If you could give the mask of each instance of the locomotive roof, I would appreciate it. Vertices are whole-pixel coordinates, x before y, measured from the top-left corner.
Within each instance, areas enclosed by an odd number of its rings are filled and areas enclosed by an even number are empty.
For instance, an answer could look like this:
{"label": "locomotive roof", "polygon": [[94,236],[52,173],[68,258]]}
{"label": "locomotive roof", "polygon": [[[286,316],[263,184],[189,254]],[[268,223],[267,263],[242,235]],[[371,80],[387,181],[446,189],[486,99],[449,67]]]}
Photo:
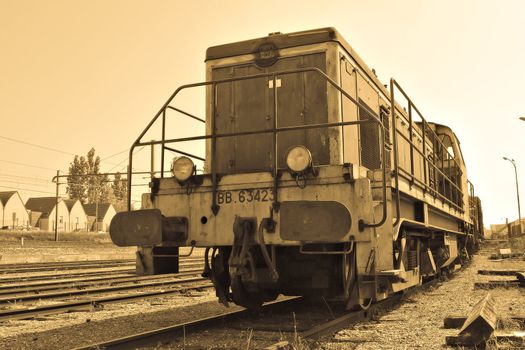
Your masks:
{"label": "locomotive roof", "polygon": [[231,43],[209,47],[206,52],[206,61],[211,60],[247,54],[256,54],[262,45],[267,44],[272,44],[276,49],[280,49],[312,44],[316,44],[330,41],[339,43],[366,73],[371,80],[373,80],[378,87],[388,97],[388,92],[382,83],[337,30],[332,27],[327,27],[316,29],[285,34],[281,33],[272,33],[265,37]]}
{"label": "locomotive roof", "polygon": [[261,45],[267,43],[271,43],[278,49],[293,47],[311,44],[321,43],[329,41],[334,41],[338,42],[346,48],[350,53],[352,49],[346,41],[335,28],[329,27],[317,29],[284,34],[282,33],[272,33],[264,37],[231,43],[209,47],[206,52],[206,60],[249,54],[257,53]]}

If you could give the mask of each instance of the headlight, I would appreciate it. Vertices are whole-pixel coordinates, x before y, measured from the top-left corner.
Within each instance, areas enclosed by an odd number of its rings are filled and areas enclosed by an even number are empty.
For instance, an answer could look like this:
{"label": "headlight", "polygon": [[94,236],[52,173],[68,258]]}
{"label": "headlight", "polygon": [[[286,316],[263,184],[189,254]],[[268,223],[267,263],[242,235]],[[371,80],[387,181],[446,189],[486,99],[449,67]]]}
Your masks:
{"label": "headlight", "polygon": [[180,157],[177,157],[173,159],[171,171],[173,175],[178,181],[183,182],[187,181],[194,173],[194,163],[190,158],[183,156]]}
{"label": "headlight", "polygon": [[312,156],[310,152],[306,147],[302,146],[293,146],[288,152],[286,158],[286,162],[288,167],[292,172],[299,173],[303,172],[309,168],[312,164]]}

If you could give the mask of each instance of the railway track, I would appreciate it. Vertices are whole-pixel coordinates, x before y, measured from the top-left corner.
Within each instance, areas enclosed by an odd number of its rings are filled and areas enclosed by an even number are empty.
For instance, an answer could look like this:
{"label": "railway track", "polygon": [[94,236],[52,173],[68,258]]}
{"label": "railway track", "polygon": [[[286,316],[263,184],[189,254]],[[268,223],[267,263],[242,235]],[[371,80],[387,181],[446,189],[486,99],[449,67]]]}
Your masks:
{"label": "railway track", "polygon": [[[213,287],[212,283],[206,282],[201,283],[191,283],[190,285],[178,286],[172,287],[168,289],[151,291],[138,291],[121,295],[94,298],[56,303],[55,304],[36,307],[29,307],[4,311],[0,311],[0,322],[11,320],[18,320],[63,313],[70,312],[92,310],[98,307],[110,304],[122,303],[134,300],[142,300],[150,298],[158,297],[181,293],[193,290],[198,290],[209,289]],[[180,283],[187,283],[187,281],[180,280]]]}
{"label": "railway track", "polygon": [[15,297],[21,293],[28,294],[32,293],[39,294],[45,291],[71,289],[81,289],[92,286],[99,285],[114,285],[119,283],[148,281],[152,280],[169,279],[192,275],[196,275],[202,272],[202,269],[191,269],[175,274],[168,274],[152,276],[132,276],[128,275],[104,277],[95,277],[88,279],[83,279],[72,281],[63,281],[41,282],[37,284],[19,285],[12,285],[0,286],[0,298],[12,295],[11,296]]}
{"label": "railway track", "polygon": [[[281,340],[284,334],[288,334],[288,339],[314,340],[334,333],[351,325],[367,321],[403,302],[406,297],[410,297],[413,293],[434,285],[439,280],[433,280],[420,287],[406,292],[393,295],[386,299],[371,305],[367,310],[353,311],[339,311],[335,308],[331,308],[326,302],[313,306],[302,298],[296,297],[285,300],[267,304],[262,309],[263,313],[272,310],[270,314],[254,319],[253,315],[245,309],[230,311],[220,315],[198,319],[123,337],[80,347],[75,350],[107,349],[154,348],[178,348],[184,335],[184,341],[190,341],[194,337],[199,340],[212,338],[216,347],[220,344],[221,330],[230,340],[233,333],[242,341],[241,331],[249,332],[250,336],[261,339],[269,336],[274,338],[264,344],[263,348],[269,350],[275,350],[287,348],[298,348],[292,341]],[[246,344],[238,345],[226,344],[238,348],[244,348]],[[199,336],[198,332],[206,328],[206,334]]]}
{"label": "railway track", "polygon": [[[124,302],[128,300],[148,298],[177,293],[185,291],[212,287],[208,280],[199,276],[202,271],[202,258],[186,258],[181,261],[179,273],[148,276],[137,276],[134,269],[128,269],[136,262],[129,260],[125,260],[107,263],[107,261],[83,263],[65,263],[66,267],[56,263],[3,266],[3,271],[7,276],[0,276],[0,308],[4,309],[0,314],[0,321],[29,318],[43,315],[89,309],[103,304]],[[87,272],[81,272],[69,273],[72,268],[79,269],[89,268]],[[42,300],[49,300],[50,305],[40,306],[35,306],[35,301],[40,305]],[[20,277],[10,275],[21,271],[28,274]],[[44,274],[50,271],[64,272],[60,273]],[[79,297],[83,300],[71,300]],[[23,305],[28,307],[19,308]]]}
{"label": "railway track", "polygon": [[[117,277],[119,275],[125,275],[129,277],[135,275],[135,269],[115,269],[107,270],[104,269],[100,270],[71,274],[63,274],[41,275],[21,277],[0,278],[0,290],[11,287],[15,284],[20,286],[22,282],[25,282],[25,286],[50,284],[62,282],[66,282],[67,280],[78,279],[86,280],[95,279],[98,277],[103,278],[111,278],[111,276]],[[198,262],[194,263],[190,262],[188,263],[184,263],[179,266],[181,270],[195,269],[202,268],[202,262]]]}
{"label": "railway track", "polygon": [[0,275],[39,272],[52,271],[61,270],[59,271],[76,270],[82,269],[103,268],[115,267],[124,266],[133,266],[135,261],[127,260],[116,260],[112,262],[104,261],[99,262],[95,261],[91,262],[71,263],[62,265],[58,264],[45,264],[42,266],[27,266],[24,264],[17,265],[9,267],[0,267]]}
{"label": "railway track", "polygon": [[[120,274],[135,275],[135,265],[128,265],[114,268],[90,268],[89,271],[69,273],[53,273],[51,270],[49,273],[41,274],[33,274],[15,277],[8,275],[4,277],[0,275],[0,287],[9,284],[27,282],[47,281],[54,280],[76,278],[88,278],[94,276],[108,276]],[[202,260],[198,260],[194,262],[190,261],[181,263],[180,266],[181,269],[202,267]]]}
{"label": "railway track", "polygon": [[62,279],[71,278],[82,278],[92,276],[104,276],[118,274],[135,274],[135,268],[127,268],[123,269],[98,270],[94,271],[77,273],[56,274],[33,275],[27,276],[11,277],[13,276],[5,277],[0,277],[0,284],[4,284],[24,282],[39,281],[46,281]]}
{"label": "railway track", "polygon": [[[341,312],[336,316],[330,311],[331,316],[329,320],[318,321],[314,325],[305,327],[296,325],[296,315],[312,307],[302,297],[293,297],[264,305],[261,311],[271,313],[259,319],[253,319],[253,315],[248,310],[244,309],[229,311],[222,314],[181,323],[172,326],[160,328],[119,338],[93,344],[75,349],[76,350],[110,349],[112,350],[137,348],[141,347],[158,349],[165,345],[170,349],[183,336],[188,340],[198,331],[206,329],[206,337],[214,337],[213,328],[220,328],[226,326],[229,334],[237,333],[241,330],[249,330],[255,332],[274,333],[274,340],[282,338],[283,333],[289,333],[292,338],[315,339],[327,334],[331,334],[350,325],[365,321],[384,310],[400,302],[403,296],[399,294],[372,305],[368,310],[348,312]],[[273,349],[294,348],[292,343],[283,340],[273,343],[271,340],[265,349]],[[307,315],[303,315],[302,320],[315,318],[320,309],[325,308],[324,315],[327,311],[324,305],[319,305]],[[279,318],[288,317],[283,325],[274,325],[275,320]],[[288,318],[293,312],[293,320]]]}
{"label": "railway track", "polygon": [[[46,271],[87,269],[98,268],[103,268],[123,266],[135,266],[135,260],[126,259],[124,260],[108,260],[73,262],[40,263],[18,264],[10,264],[0,265],[0,275],[9,274],[15,274],[30,272],[42,272]],[[180,263],[187,262],[202,262],[204,258],[198,257],[189,257],[187,258],[182,258]]]}
{"label": "railway track", "polygon": [[[220,323],[226,322],[230,322],[239,318],[252,315],[248,309],[237,309],[213,316],[202,318],[195,320],[157,329],[103,342],[97,343],[82,347],[77,348],[74,350],[117,349],[134,349],[142,346],[146,346],[160,343],[172,340],[175,337],[179,337],[201,329],[215,326]],[[299,297],[293,297],[276,301],[263,305],[262,309],[266,311],[273,309],[278,309],[297,302],[302,299]]]}

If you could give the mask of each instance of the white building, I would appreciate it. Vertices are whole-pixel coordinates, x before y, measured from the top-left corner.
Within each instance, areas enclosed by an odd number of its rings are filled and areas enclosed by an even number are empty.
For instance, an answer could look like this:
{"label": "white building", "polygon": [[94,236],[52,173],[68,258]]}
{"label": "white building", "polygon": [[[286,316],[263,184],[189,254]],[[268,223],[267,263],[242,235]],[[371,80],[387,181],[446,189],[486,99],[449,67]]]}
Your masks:
{"label": "white building", "polygon": [[[40,228],[43,231],[54,231],[55,227],[56,209],[56,197],[36,197],[32,198],[29,198],[26,204],[26,209],[31,212],[31,226]],[[58,198],[58,231],[67,231],[69,227],[69,211],[64,201],[60,198]]]}
{"label": "white building", "polygon": [[64,201],[69,211],[67,231],[88,231],[89,227],[88,226],[88,217],[80,200],[76,199],[68,199]]}
{"label": "white building", "polygon": [[0,192],[0,227],[9,229],[26,228],[30,225],[29,216],[22,199],[17,191],[9,191],[7,192]]}
{"label": "white building", "polygon": [[[95,231],[102,231],[107,232],[109,231],[110,223],[113,217],[116,213],[116,211],[112,204],[108,203],[102,203],[96,204],[93,203],[89,204],[84,204],[84,209],[87,215],[88,215],[90,230]],[[95,220],[95,216],[97,216],[97,220]]]}

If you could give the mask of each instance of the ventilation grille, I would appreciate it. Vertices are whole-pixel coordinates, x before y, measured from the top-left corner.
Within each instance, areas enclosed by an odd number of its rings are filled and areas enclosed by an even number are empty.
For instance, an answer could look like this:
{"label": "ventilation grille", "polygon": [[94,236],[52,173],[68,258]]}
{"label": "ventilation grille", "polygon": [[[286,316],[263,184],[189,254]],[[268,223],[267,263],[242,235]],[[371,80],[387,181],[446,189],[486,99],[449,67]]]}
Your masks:
{"label": "ventilation grille", "polygon": [[[373,122],[360,124],[361,159],[362,165],[370,169],[379,169],[381,166],[380,158],[379,135],[378,125]],[[363,107],[359,106],[359,120],[367,120],[372,118],[369,112]],[[362,99],[359,99],[360,104],[368,106]]]}

